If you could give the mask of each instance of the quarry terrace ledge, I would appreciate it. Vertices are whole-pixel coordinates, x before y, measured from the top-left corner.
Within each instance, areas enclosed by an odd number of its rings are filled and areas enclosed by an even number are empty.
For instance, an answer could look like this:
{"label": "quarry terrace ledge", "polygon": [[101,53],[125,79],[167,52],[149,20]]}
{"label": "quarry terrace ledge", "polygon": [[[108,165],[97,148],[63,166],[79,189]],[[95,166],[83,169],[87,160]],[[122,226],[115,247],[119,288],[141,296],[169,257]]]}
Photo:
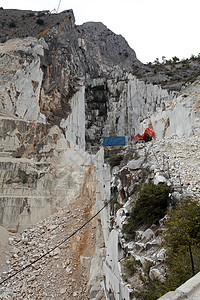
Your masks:
{"label": "quarry terrace ledge", "polygon": [[183,284],[174,291],[171,291],[166,294],[158,299],[159,300],[182,300],[186,299],[193,300],[199,300],[200,298],[200,272],[198,273]]}

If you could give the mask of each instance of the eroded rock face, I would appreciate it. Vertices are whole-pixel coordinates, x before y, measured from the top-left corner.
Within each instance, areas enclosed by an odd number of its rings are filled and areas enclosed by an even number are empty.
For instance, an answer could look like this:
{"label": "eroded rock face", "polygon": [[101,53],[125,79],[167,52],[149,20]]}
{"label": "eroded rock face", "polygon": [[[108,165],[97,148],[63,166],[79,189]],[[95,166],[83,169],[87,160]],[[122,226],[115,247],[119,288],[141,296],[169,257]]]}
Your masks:
{"label": "eroded rock face", "polygon": [[52,127],[48,125],[38,123],[28,122],[4,115],[0,117],[1,121],[0,136],[1,140],[0,157],[0,177],[1,179],[0,194],[1,199],[0,204],[0,221],[2,226],[17,231],[32,226],[39,220],[43,219],[52,213],[56,211],[58,207],[62,207],[69,204],[71,198],[76,198],[79,194],[84,183],[84,164],[91,163],[84,151],[78,151],[73,148],[73,143],[66,140],[61,130],[56,126]]}
{"label": "eroded rock face", "polygon": [[0,108],[1,112],[10,113],[26,120],[33,121],[39,120],[43,117],[40,112],[39,99],[43,74],[41,68],[40,69],[41,58],[44,54],[44,48],[48,46],[44,41],[38,43],[37,39],[29,38],[22,40],[18,39],[12,40],[0,45],[1,68],[0,83],[0,95],[1,99]]}
{"label": "eroded rock face", "polygon": [[3,43],[10,39],[20,38],[24,38],[30,36],[36,37],[40,33],[46,29],[55,26],[59,28],[63,21],[70,15],[70,23],[73,24],[75,23],[75,19],[72,10],[67,10],[62,12],[58,14],[52,14],[48,11],[38,11],[24,10],[10,9],[6,9],[0,8],[0,17],[2,21],[0,31],[0,42]]}
{"label": "eroded rock face", "polygon": [[138,66],[142,66],[142,63],[136,58],[136,54],[134,50],[130,48],[127,42],[121,35],[117,35],[106,27],[105,25],[100,22],[87,22],[83,24],[78,26],[77,27],[80,36],[79,40],[84,39],[82,42],[83,46],[87,41],[87,53],[86,58],[90,60],[90,64],[88,60],[88,65],[91,64],[91,60],[102,68],[102,67],[110,69],[115,65],[119,65],[121,69],[122,68],[130,70],[133,64]]}

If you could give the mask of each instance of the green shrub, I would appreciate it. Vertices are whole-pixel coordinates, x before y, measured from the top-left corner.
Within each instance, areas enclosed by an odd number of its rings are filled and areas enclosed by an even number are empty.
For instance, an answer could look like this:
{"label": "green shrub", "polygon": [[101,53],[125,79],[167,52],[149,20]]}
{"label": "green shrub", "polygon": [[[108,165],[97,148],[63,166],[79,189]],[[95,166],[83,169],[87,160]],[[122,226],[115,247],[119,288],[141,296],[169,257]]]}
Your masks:
{"label": "green shrub", "polygon": [[136,70],[140,69],[138,68],[140,67],[136,65],[132,65],[132,68]]}
{"label": "green shrub", "polygon": [[145,277],[146,276],[141,276],[140,279],[142,280],[144,287],[144,288],[142,291],[134,293],[135,298],[141,300],[156,300],[162,296],[164,294],[168,292],[168,290],[165,284],[158,282],[160,281],[155,281],[151,280],[149,276]]}
{"label": "green shrub", "polygon": [[130,217],[127,223],[123,226],[123,230],[127,233],[132,234],[142,225],[150,226],[153,224],[158,224],[159,220],[164,217],[167,211],[170,201],[169,193],[171,192],[171,188],[165,184],[161,184],[155,185],[152,182],[147,184],[143,184],[139,189],[137,200],[130,213]]}
{"label": "green shrub", "polygon": [[129,55],[128,52],[125,52],[124,55],[126,57],[130,56]]}
{"label": "green shrub", "polygon": [[40,25],[44,25],[44,20],[40,18],[39,17],[36,21],[36,23]]}
{"label": "green shrub", "polygon": [[12,28],[16,27],[16,25],[14,21],[12,19],[9,25],[10,28]]}
{"label": "green shrub", "polygon": [[135,267],[136,263],[135,258],[132,256],[127,258],[122,262],[122,266],[124,270],[124,272],[127,276],[132,277],[135,273],[136,269],[136,265]]}
{"label": "green shrub", "polygon": [[105,158],[111,167],[112,169],[115,165],[116,166],[120,165],[121,162],[124,158],[123,151],[122,153],[123,149],[123,148],[120,147],[118,148],[106,150],[104,152],[104,160]]}
{"label": "green shrub", "polygon": [[174,56],[175,57],[172,57],[173,62],[176,63],[180,61],[178,57]]}
{"label": "green shrub", "polygon": [[155,300],[169,291],[176,289],[195,274],[200,271],[200,204],[198,200],[190,198],[185,198],[178,202],[175,210],[168,211],[169,219],[165,222],[166,229],[163,234],[163,242],[161,246],[166,249],[166,255],[165,266],[167,270],[166,280],[164,284],[157,281],[152,281],[147,274],[141,278],[144,285],[143,291],[135,294],[135,298],[142,300]]}
{"label": "green shrub", "polygon": [[176,210],[172,210],[172,211],[168,213],[170,217],[166,224],[168,230],[164,236],[164,240],[163,245],[167,251],[167,258],[166,262],[168,265],[170,270],[169,275],[169,281],[172,278],[177,277],[177,280],[174,280],[174,289],[188,279],[200,270],[200,205],[199,201],[195,199],[189,198],[185,198],[180,201]]}

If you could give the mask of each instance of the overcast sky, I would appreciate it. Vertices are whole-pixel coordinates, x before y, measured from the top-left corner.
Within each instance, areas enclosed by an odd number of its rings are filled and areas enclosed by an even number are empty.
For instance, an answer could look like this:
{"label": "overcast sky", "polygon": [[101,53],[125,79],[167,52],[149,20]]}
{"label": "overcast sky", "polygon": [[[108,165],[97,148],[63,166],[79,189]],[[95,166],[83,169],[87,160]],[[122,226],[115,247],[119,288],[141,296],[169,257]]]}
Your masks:
{"label": "overcast sky", "polygon": [[199,28],[200,0],[31,0],[0,0],[0,7],[6,9],[10,8],[36,10],[55,10],[59,7],[59,12],[69,9],[73,9],[75,16],[76,24],[81,24],[88,21],[102,21],[106,26],[117,34],[121,34],[125,37],[129,44],[136,52],[138,59],[145,63],[153,61],[158,57],[161,61],[163,55],[168,59],[176,56],[181,59],[184,58],[189,58],[192,54],[197,55],[200,53],[199,40]]}

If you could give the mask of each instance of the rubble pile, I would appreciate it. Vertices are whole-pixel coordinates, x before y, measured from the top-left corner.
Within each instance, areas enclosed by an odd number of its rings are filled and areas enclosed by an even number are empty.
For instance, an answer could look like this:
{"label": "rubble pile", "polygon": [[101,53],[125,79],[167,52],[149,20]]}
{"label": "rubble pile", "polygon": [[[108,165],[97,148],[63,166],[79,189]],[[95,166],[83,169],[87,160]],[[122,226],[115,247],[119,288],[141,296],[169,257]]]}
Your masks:
{"label": "rubble pile", "polygon": [[[174,187],[174,196],[178,198],[184,196],[200,197],[200,137],[197,133],[196,135],[189,137],[183,137],[180,139],[175,136],[172,138],[167,138],[162,141],[157,141],[154,145],[151,152],[150,159],[152,163],[151,169],[155,175],[155,183],[159,183],[159,180],[171,183]],[[166,174],[168,175],[166,180],[161,176],[166,176]]]}
{"label": "rubble pile", "polygon": [[9,270],[1,275],[1,281],[23,268],[32,263],[33,265],[18,274],[3,284],[0,289],[0,298],[3,299],[30,299],[89,299],[87,295],[87,287],[89,275],[90,262],[94,254],[96,234],[95,233],[95,221],[89,224],[70,239],[55,249],[40,260],[35,263],[33,262],[52,249],[84,224],[92,214],[93,208],[92,209],[93,202],[89,199],[83,203],[79,198],[74,204],[60,210],[55,214],[37,224],[37,226],[31,229],[24,230],[21,235],[14,235],[8,239],[11,246],[10,250],[7,254],[6,263]]}
{"label": "rubble pile", "polygon": [[[108,248],[107,252],[105,265],[117,276],[120,276],[122,281],[129,289],[130,293],[127,299],[133,299],[132,292],[140,292],[143,288],[143,283],[140,276],[148,276],[152,280],[159,280],[162,284],[165,280],[166,268],[164,264],[165,258],[165,249],[159,246],[162,240],[160,233],[165,230],[164,221],[167,216],[160,220],[159,225],[153,225],[149,228],[143,226],[136,231],[135,237],[131,237],[124,232],[123,227],[128,217],[132,202],[136,201],[137,187],[142,183],[152,181],[156,184],[165,183],[172,187],[172,195],[173,199],[180,199],[187,196],[199,198],[200,194],[200,137],[197,130],[193,136],[179,138],[176,136],[154,142],[144,143],[139,143],[128,150],[132,159],[123,166],[123,161],[120,166],[113,169],[114,178],[113,176],[111,191],[120,191],[116,202],[111,210],[113,217],[113,224],[109,238],[111,243],[114,236],[117,237],[118,245],[118,267],[116,267],[117,262],[112,253]],[[124,267],[124,262],[131,257],[134,261],[136,270],[132,276],[127,276]],[[112,286],[112,280],[110,277],[110,283]],[[115,264],[113,264],[112,260],[115,260]]]}

